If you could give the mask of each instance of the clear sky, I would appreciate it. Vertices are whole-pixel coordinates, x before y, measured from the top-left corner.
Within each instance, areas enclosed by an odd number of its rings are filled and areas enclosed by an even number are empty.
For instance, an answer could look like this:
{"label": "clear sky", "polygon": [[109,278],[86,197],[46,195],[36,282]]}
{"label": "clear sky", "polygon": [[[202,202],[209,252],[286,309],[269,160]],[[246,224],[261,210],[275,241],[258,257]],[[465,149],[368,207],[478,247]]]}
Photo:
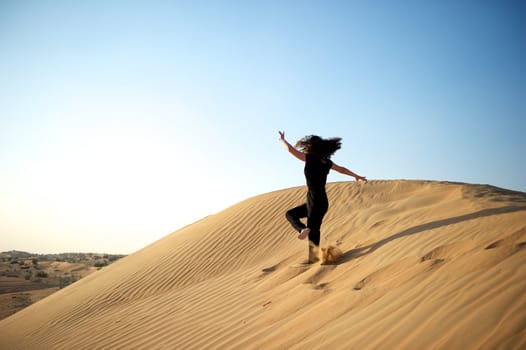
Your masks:
{"label": "clear sky", "polygon": [[[278,140],[278,130],[284,130],[291,144],[306,134],[343,137],[343,147],[332,160],[370,179],[421,179],[484,183],[526,192],[526,4],[522,1],[473,1],[451,0],[421,1],[54,1],[0,1],[0,251],[15,249],[40,253],[69,251],[131,253],[179,228],[254,195],[304,184],[301,163],[286,153]],[[352,181],[347,176],[331,174],[328,181]]]}

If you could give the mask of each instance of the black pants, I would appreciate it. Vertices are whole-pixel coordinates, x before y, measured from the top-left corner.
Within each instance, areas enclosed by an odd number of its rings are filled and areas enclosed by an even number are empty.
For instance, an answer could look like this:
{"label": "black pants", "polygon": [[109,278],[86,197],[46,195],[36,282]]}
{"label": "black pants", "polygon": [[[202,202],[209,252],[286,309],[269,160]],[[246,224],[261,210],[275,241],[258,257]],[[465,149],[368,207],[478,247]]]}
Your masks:
{"label": "black pants", "polygon": [[[328,209],[328,200],[325,193],[320,194],[316,194],[309,192],[307,195],[307,202],[299,206],[289,210],[286,214],[287,219],[295,229],[299,232],[306,227],[310,228],[309,239],[314,245],[319,246],[320,240],[320,229],[324,215],[325,215]],[[307,226],[299,219],[307,217]]]}

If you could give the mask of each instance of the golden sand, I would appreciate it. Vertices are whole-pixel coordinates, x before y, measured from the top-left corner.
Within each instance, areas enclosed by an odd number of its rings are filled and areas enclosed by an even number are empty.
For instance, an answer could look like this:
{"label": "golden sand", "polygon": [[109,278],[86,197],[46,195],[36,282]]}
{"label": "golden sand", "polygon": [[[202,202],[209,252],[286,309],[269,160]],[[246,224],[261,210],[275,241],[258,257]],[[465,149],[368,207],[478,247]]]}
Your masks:
{"label": "golden sand", "polygon": [[322,247],[337,246],[342,255],[335,264],[297,267],[296,263],[306,258],[308,240],[300,241],[284,217],[286,210],[304,201],[305,187],[278,191],[254,197],[177,231],[133,254],[61,290],[0,322],[0,349],[420,349],[526,349],[526,194],[488,186],[422,181],[371,181],[367,184],[352,182],[327,184],[331,206],[322,226]]}

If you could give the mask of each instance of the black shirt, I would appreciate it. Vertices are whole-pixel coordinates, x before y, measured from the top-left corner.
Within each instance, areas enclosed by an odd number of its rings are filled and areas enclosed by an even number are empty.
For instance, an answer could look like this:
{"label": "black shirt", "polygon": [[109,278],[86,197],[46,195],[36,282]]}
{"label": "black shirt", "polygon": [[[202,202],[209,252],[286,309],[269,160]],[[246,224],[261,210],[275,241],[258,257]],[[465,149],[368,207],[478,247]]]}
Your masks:
{"label": "black shirt", "polygon": [[306,154],[306,159],[305,163],[304,172],[306,179],[307,184],[309,192],[325,192],[325,187],[328,173],[332,167],[333,163],[330,159],[324,159],[310,154]]}

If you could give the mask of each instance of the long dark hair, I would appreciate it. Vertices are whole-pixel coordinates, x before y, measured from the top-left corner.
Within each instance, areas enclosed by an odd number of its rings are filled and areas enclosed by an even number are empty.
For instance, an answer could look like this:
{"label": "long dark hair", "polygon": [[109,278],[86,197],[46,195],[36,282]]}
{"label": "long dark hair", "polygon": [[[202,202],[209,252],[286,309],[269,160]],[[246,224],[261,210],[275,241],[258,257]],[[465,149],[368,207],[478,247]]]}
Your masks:
{"label": "long dark hair", "polygon": [[335,137],[327,139],[324,139],[316,135],[308,135],[297,141],[295,147],[302,152],[307,154],[311,154],[317,156],[321,158],[330,158],[337,150],[341,148],[341,137]]}

